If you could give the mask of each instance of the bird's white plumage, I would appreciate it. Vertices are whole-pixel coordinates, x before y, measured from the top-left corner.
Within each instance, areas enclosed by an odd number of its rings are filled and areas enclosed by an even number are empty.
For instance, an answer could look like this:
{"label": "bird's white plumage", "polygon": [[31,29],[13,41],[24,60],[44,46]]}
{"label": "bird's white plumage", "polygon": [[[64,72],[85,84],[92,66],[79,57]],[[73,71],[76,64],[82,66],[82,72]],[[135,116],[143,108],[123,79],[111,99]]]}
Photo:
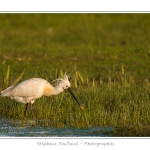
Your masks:
{"label": "bird's white plumage", "polygon": [[59,81],[55,87],[52,86],[47,80],[40,78],[32,78],[24,81],[20,83],[13,86],[9,87],[3,91],[1,92],[1,96],[4,97],[6,96],[12,98],[10,99],[14,99],[19,102],[24,103],[30,103],[28,102],[34,103],[35,100],[43,96],[43,95],[48,96],[52,95],[56,95],[63,91],[65,89],[66,89],[71,86],[69,80],[68,81],[68,77],[65,73],[64,78],[65,79],[58,79]]}
{"label": "bird's white plumage", "polygon": [[48,81],[45,80],[40,78],[32,78],[27,80],[26,80],[16,85],[12,86],[1,92],[2,93],[1,96],[7,96],[11,98],[12,99],[14,99],[19,102],[26,103],[30,103],[28,102],[33,101],[38,98],[39,98],[45,94],[43,93],[46,86],[50,87],[51,89],[53,88]]}

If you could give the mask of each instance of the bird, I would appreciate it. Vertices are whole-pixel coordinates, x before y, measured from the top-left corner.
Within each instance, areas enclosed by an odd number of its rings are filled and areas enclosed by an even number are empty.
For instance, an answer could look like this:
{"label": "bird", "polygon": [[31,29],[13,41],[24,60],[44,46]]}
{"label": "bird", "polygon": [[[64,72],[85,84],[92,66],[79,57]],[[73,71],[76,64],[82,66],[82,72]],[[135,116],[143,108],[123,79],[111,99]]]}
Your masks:
{"label": "bird", "polygon": [[58,79],[51,81],[55,83],[55,85],[54,86],[50,84],[47,80],[40,78],[31,78],[23,81],[15,85],[11,86],[6,89],[2,91],[1,92],[1,97],[11,97],[9,98],[16,100],[14,101],[20,102],[26,104],[25,110],[24,111],[24,115],[26,115],[26,112],[28,108],[29,102],[30,104],[30,114],[32,110],[32,106],[36,99],[38,99],[42,97],[43,96],[48,96],[57,95],[64,91],[64,90],[68,90],[76,101],[80,108],[83,109],[84,109],[83,105],[81,105],[80,101],[77,99],[73,92],[71,88],[71,85],[69,80],[69,76],[65,73],[63,79],[61,78],[56,78]]}

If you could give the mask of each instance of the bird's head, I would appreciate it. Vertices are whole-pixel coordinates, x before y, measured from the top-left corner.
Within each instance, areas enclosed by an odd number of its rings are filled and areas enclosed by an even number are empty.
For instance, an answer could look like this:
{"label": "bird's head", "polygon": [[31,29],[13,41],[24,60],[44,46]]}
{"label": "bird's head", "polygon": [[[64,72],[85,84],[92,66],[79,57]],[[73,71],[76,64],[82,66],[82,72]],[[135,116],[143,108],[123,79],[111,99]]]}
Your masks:
{"label": "bird's head", "polygon": [[69,79],[70,75],[69,77],[65,72],[64,79],[63,78],[61,82],[64,90],[70,88],[71,86],[70,81],[69,83]]}
{"label": "bird's head", "polygon": [[57,87],[63,90],[68,89],[68,90],[76,101],[80,107],[81,109],[85,109],[84,108],[76,97],[72,91],[70,81],[69,80],[70,76],[65,73],[64,76],[64,78],[63,79],[59,78],[53,81],[54,82],[58,82],[56,83],[56,87]]}
{"label": "bird's head", "polygon": [[71,76],[66,74],[67,73],[65,73],[63,78],[59,78],[55,80],[51,81],[55,83],[54,86],[59,87],[57,88],[62,89],[62,91],[67,89],[71,87],[71,85],[69,79]]}

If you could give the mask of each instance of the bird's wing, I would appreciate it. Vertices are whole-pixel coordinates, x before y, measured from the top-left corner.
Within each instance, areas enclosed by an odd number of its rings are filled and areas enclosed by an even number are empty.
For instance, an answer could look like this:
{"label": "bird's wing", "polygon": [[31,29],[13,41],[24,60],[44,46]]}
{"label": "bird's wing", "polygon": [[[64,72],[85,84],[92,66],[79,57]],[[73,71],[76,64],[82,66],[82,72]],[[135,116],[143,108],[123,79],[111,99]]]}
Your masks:
{"label": "bird's wing", "polygon": [[14,96],[30,97],[37,95],[39,93],[40,95],[40,93],[43,89],[44,84],[40,80],[28,79],[30,80],[26,80],[14,86],[11,92],[11,95]]}

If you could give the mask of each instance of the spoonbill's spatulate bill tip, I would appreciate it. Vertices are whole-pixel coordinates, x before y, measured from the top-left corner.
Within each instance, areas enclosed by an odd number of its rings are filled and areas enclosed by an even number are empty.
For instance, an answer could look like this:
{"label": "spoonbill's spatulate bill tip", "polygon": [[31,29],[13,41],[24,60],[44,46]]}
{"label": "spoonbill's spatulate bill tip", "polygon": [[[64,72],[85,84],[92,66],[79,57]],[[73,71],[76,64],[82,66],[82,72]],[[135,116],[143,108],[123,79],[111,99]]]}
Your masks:
{"label": "spoonbill's spatulate bill tip", "polygon": [[84,110],[84,106],[82,105],[79,107],[83,110]]}

